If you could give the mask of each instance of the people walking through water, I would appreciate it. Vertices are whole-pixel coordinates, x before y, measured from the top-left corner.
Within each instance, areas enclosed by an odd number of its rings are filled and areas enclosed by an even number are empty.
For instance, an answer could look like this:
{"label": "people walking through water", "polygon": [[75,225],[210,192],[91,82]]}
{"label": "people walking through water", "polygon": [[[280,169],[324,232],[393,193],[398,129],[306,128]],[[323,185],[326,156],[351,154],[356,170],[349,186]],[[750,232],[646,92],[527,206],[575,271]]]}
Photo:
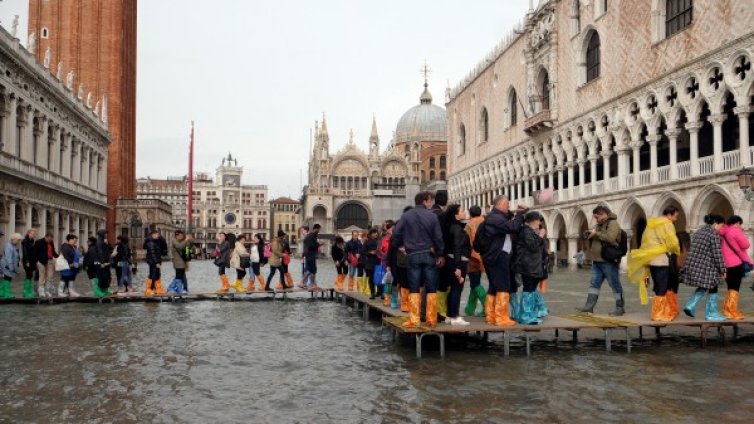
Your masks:
{"label": "people walking through water", "polygon": [[36,260],[34,246],[36,239],[37,232],[33,229],[29,229],[26,234],[21,243],[22,264],[25,275],[23,290],[23,297],[26,299],[30,299],[37,296],[38,282],[38,278],[36,266]]}
{"label": "people walking through water", "polygon": [[162,296],[166,294],[166,290],[162,287],[161,278],[161,274],[162,260],[163,256],[167,256],[167,243],[157,230],[152,230],[149,237],[144,241],[143,248],[145,251],[145,256],[149,269],[148,277],[145,283],[145,295],[150,296],[155,295]]}
{"label": "people walking through water", "polygon": [[244,234],[239,234],[236,239],[234,247],[231,253],[230,262],[230,267],[235,269],[236,273],[236,278],[231,287],[238,293],[244,293],[245,291],[243,284],[243,281],[246,275],[246,269],[250,267],[250,254],[245,245],[246,238]]}
{"label": "people walking through water", "polygon": [[670,255],[669,279],[668,292],[673,292],[673,294],[667,297],[669,306],[674,317],[678,316],[680,311],[678,301],[679,286],[681,277],[680,274],[680,270],[685,266],[685,259],[690,248],[691,242],[691,238],[689,233],[685,231],[676,232],[679,241],[680,251],[679,255],[673,254]]}
{"label": "people walking through water", "polygon": [[351,238],[345,245],[345,251],[348,268],[348,291],[354,291],[356,279],[363,277],[363,268],[361,265],[361,256],[363,252],[363,245],[360,239],[359,231],[352,231]]}
{"label": "people walking through water", "polygon": [[271,254],[269,258],[270,271],[264,288],[265,291],[272,291],[270,285],[275,274],[277,271],[279,274],[279,282],[284,285],[284,274],[282,265],[283,253],[283,239],[286,233],[282,230],[278,230],[277,236],[271,240],[270,245]]}
{"label": "people walking through water", "polygon": [[99,292],[97,275],[99,268],[97,257],[98,254],[97,249],[97,237],[89,237],[87,240],[87,247],[83,261],[83,268],[87,275],[93,295],[97,296],[98,292]]}
{"label": "people walking through water", "polygon": [[318,287],[316,282],[317,266],[316,260],[318,255],[320,246],[322,245],[318,240],[318,235],[321,228],[320,224],[314,224],[311,230],[305,238],[303,243],[305,264],[306,270],[308,272],[309,276],[308,282],[304,281],[304,288],[311,289],[317,289]]}
{"label": "people walking through water", "polygon": [[174,239],[171,243],[171,259],[175,272],[175,277],[168,288],[168,292],[172,292],[180,295],[184,295],[188,294],[188,284],[186,272],[188,267],[188,263],[191,259],[191,237],[187,235],[181,230],[176,230]]}
{"label": "people walking through water", "polygon": [[68,265],[68,269],[60,271],[61,280],[59,284],[58,292],[58,296],[63,297],[69,296],[75,298],[81,295],[74,289],[73,284],[80,269],[80,259],[79,250],[77,245],[78,237],[73,234],[68,234],[66,237],[66,241],[61,246],[60,253],[63,257]]}
{"label": "people walking through water", "polygon": [[263,291],[265,283],[264,277],[261,274],[261,258],[259,244],[260,239],[258,235],[252,235],[251,245],[249,250],[250,256],[249,279],[246,289],[247,292],[251,292],[255,291],[255,281],[259,283],[259,289]]}
{"label": "people walking through water", "polygon": [[448,227],[448,242],[445,246],[446,258],[444,268],[451,279],[449,283],[449,294],[447,300],[447,317],[449,324],[463,326],[471,324],[460,316],[460,303],[471,255],[471,246],[469,236],[462,221],[466,219],[466,212],[459,204],[449,205],[443,215]]}
{"label": "people walking through water", "polygon": [[420,287],[423,282],[427,293],[426,324],[430,327],[437,326],[437,297],[438,267],[444,266],[444,247],[440,225],[437,216],[428,209],[432,203],[432,195],[428,192],[420,192],[415,197],[415,207],[402,215],[393,235],[398,247],[405,249],[407,256],[407,269],[410,288],[409,301],[409,317],[402,325],[407,328],[412,328],[420,325],[420,316],[421,300]]}
{"label": "people walking through water", "polygon": [[378,235],[378,229],[374,228],[369,231],[367,239],[364,245],[365,269],[369,290],[369,299],[373,300],[380,294],[376,291],[375,272],[376,268],[380,261],[379,260],[378,252],[379,248]]}
{"label": "people walking through water", "polygon": [[528,211],[527,207],[520,204],[515,212],[511,212],[509,199],[503,195],[496,197],[492,209],[478,229],[475,240],[475,247],[481,254],[490,284],[485,305],[485,320],[488,324],[500,326],[513,326],[516,322],[511,318],[510,309],[510,293],[516,283],[512,279],[510,258],[513,251],[513,235],[518,234],[524,222],[524,216]]}
{"label": "people walking through water", "polygon": [[288,234],[283,238],[283,248],[282,267],[285,277],[283,282],[280,283],[281,289],[292,289],[294,286],[294,282],[292,277],[290,273],[290,264],[292,256],[292,252],[290,244],[288,240]]}
{"label": "people walking through water", "polygon": [[380,244],[379,253],[380,263],[384,271],[384,275],[390,277],[383,279],[383,285],[382,289],[384,306],[389,306],[394,309],[398,307],[398,290],[394,281],[394,276],[390,266],[389,256],[390,247],[395,225],[395,222],[391,220],[386,220],[383,226],[384,230]]}
{"label": "people walking through water", "polygon": [[219,232],[216,237],[217,243],[214,254],[214,264],[218,269],[218,273],[221,283],[221,287],[218,291],[218,293],[226,293],[231,289],[226,273],[226,269],[229,265],[229,258],[232,245],[225,232]]}
{"label": "people walking through water", "polygon": [[743,223],[743,219],[737,215],[733,215],[727,220],[727,224],[720,229],[721,247],[721,251],[726,268],[726,280],[727,290],[725,298],[723,302],[723,313],[728,319],[739,320],[744,318],[744,314],[738,309],[740,287],[744,275],[754,269],[754,262],[749,256],[747,252],[750,246],[748,238],[744,233],[741,227]]}
{"label": "people walking through water", "polygon": [[106,229],[100,229],[97,233],[97,238],[95,244],[94,266],[96,270],[96,276],[95,283],[93,287],[93,292],[96,297],[104,297],[110,295],[109,288],[111,280],[111,272],[110,261],[112,254],[112,249],[108,243],[108,233]]}
{"label": "people walking through water", "polygon": [[130,241],[126,235],[118,237],[118,242],[116,246],[116,252],[115,259],[117,284],[118,288],[117,292],[119,295],[123,295],[127,293],[134,293],[133,280],[131,269],[133,262],[132,251],[129,243]]}
{"label": "people walking through water", "polygon": [[339,236],[336,236],[331,247],[331,257],[334,263],[336,274],[336,280],[334,286],[337,291],[343,291],[344,287],[344,281],[348,272],[347,267],[347,261],[345,255],[345,244],[343,238]]}
{"label": "people walking through water", "polygon": [[591,280],[586,303],[583,307],[576,309],[580,312],[593,313],[594,308],[597,303],[601,287],[606,278],[613,292],[615,300],[615,309],[608,315],[615,316],[621,316],[625,313],[624,304],[623,289],[619,277],[619,267],[620,259],[625,253],[625,244],[624,235],[617,221],[617,216],[605,206],[600,205],[593,209],[593,216],[597,225],[585,234],[586,240],[592,243],[589,250],[592,262],[591,275]]}
{"label": "people walking through water", "polygon": [[36,260],[36,266],[39,279],[38,294],[40,298],[48,298],[53,296],[53,280],[55,276],[55,268],[54,266],[55,260],[58,256],[58,252],[55,249],[52,233],[47,233],[44,237],[38,240],[34,244],[34,256]]}
{"label": "people walking through water", "polygon": [[724,224],[724,218],[716,214],[711,214],[704,217],[704,225],[693,234],[690,250],[687,255],[682,273],[682,282],[697,288],[685,304],[684,313],[690,317],[695,317],[696,304],[707,294],[709,294],[706,305],[705,316],[706,321],[725,321],[727,317],[719,312],[718,299],[718,287],[721,281],[727,278],[727,268],[722,256],[721,247],[721,241],[719,233]]}
{"label": "people walking through water", "polygon": [[628,275],[629,281],[637,285],[641,284],[648,285],[649,277],[652,279],[654,296],[650,316],[652,321],[667,322],[674,320],[675,316],[672,299],[675,295],[674,291],[669,291],[671,256],[680,254],[680,247],[674,224],[679,216],[679,210],[674,206],[669,206],[664,209],[661,217],[650,218],[641,239],[641,248],[633,249],[628,256]]}
{"label": "people walking through water", "polygon": [[2,277],[2,281],[0,283],[0,298],[7,299],[14,299],[11,288],[11,283],[18,271],[21,260],[21,256],[19,252],[19,245],[24,237],[18,233],[14,233],[10,237],[5,246],[1,257],[0,258],[0,273]]}
{"label": "people walking through water", "polygon": [[543,320],[541,315],[542,307],[539,303],[537,289],[540,283],[546,276],[546,243],[545,239],[546,231],[540,226],[543,218],[539,212],[531,211],[524,216],[524,223],[518,235],[516,242],[516,261],[513,269],[521,278],[523,285],[523,291],[518,315],[514,318],[520,323],[527,325],[541,324]]}
{"label": "people walking through water", "polygon": [[[466,316],[484,316],[484,312],[487,292],[481,283],[481,278],[484,268],[480,254],[472,248],[468,266],[469,290],[469,295],[464,312]],[[472,246],[476,235],[477,229],[484,220],[481,207],[474,205],[469,208],[469,219],[465,228]],[[477,313],[477,302],[481,303],[481,309]]]}

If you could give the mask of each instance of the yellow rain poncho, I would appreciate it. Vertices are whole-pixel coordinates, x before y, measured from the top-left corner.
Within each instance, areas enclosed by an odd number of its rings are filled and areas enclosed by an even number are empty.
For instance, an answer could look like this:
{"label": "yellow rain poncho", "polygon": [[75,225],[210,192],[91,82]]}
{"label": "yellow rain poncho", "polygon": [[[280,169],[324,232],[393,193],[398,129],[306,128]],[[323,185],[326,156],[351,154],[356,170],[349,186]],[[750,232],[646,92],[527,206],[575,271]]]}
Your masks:
{"label": "yellow rain poncho", "polygon": [[670,220],[664,217],[657,217],[655,218],[650,218],[642,237],[641,248],[631,250],[628,256],[628,277],[630,282],[642,285],[649,275],[649,264],[659,255],[671,253],[678,255],[680,252],[680,248],[674,225]]}

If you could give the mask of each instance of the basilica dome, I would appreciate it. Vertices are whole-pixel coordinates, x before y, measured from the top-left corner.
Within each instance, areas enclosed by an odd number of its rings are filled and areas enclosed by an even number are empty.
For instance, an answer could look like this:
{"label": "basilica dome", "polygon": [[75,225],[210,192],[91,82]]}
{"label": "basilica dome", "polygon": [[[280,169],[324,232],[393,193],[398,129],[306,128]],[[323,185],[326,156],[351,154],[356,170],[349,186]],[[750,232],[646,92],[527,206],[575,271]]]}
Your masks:
{"label": "basilica dome", "polygon": [[425,87],[424,91],[420,97],[420,104],[413,107],[403,114],[396,127],[394,143],[399,144],[411,142],[438,141],[447,142],[447,114],[445,109],[432,104],[432,97],[425,82]]}

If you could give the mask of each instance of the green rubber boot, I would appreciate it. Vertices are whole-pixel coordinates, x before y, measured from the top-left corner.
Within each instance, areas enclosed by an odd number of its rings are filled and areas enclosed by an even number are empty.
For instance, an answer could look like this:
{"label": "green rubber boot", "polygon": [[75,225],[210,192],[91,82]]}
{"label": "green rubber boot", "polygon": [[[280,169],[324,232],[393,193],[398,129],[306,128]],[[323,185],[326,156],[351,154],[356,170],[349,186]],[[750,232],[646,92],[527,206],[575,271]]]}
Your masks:
{"label": "green rubber boot", "polygon": [[476,295],[482,307],[480,311],[475,315],[479,317],[484,317],[485,315],[485,306],[487,298],[487,292],[484,287],[480,284],[475,289]]}
{"label": "green rubber boot", "polygon": [[2,297],[5,299],[13,299],[15,298],[12,294],[10,286],[12,282],[3,280],[2,283]]}
{"label": "green rubber boot", "polygon": [[96,278],[92,278],[94,279],[90,280],[92,291],[92,295],[95,297],[101,297],[100,292],[101,294],[100,288],[99,290],[98,279]]}
{"label": "green rubber boot", "polygon": [[466,306],[464,310],[466,316],[474,316],[476,309],[477,295],[475,290],[471,289],[469,292],[469,294]]}
{"label": "green rubber boot", "polygon": [[33,283],[30,279],[26,279],[24,280],[23,293],[23,297],[26,299],[30,299],[35,298],[36,294],[34,290]]}

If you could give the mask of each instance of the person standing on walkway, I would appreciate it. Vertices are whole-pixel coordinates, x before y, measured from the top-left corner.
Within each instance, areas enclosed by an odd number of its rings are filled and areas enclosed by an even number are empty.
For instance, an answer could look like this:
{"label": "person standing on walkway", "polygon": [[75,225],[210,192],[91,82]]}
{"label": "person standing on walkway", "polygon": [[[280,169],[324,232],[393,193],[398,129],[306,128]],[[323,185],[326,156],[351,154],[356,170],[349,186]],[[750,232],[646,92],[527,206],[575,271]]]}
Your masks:
{"label": "person standing on walkway", "polygon": [[754,262],[749,256],[747,252],[750,246],[750,242],[741,228],[743,221],[741,217],[737,215],[733,215],[727,221],[727,225],[720,228],[720,237],[722,241],[721,248],[721,252],[727,269],[726,274],[726,284],[728,289],[723,304],[723,314],[730,319],[739,320],[744,318],[744,314],[740,312],[738,308],[739,294],[741,284],[745,271],[744,267],[748,267],[749,271],[754,268]]}
{"label": "person standing on walkway", "polygon": [[463,326],[471,324],[460,316],[460,307],[461,297],[465,281],[471,254],[471,246],[469,236],[462,221],[466,218],[466,213],[460,205],[456,204],[449,205],[444,213],[448,224],[448,242],[446,245],[446,255],[445,268],[452,279],[449,283],[450,287],[447,303],[447,312],[448,322],[452,325],[458,325]]}
{"label": "person standing on walkway", "polygon": [[120,295],[127,293],[134,293],[135,291],[133,287],[133,278],[131,269],[133,261],[133,256],[129,238],[124,235],[118,237],[118,243],[116,246],[116,253],[115,258],[117,283],[118,289],[117,293]]}
{"label": "person standing on walkway", "polygon": [[395,222],[391,220],[386,220],[383,226],[384,229],[382,238],[380,242],[379,255],[380,263],[384,271],[383,275],[390,273],[390,278],[386,280],[386,284],[383,284],[382,290],[383,296],[383,305],[392,307],[394,309],[398,307],[398,291],[394,283],[394,276],[391,270],[388,256],[393,233],[394,233]]}
{"label": "person standing on walkway", "polygon": [[2,274],[2,279],[0,287],[0,298],[7,299],[13,299],[14,297],[11,290],[11,283],[17,272],[20,262],[19,245],[23,237],[18,233],[13,233],[4,248],[4,250],[0,259],[0,274]]}
{"label": "person standing on walkway", "polygon": [[23,289],[23,297],[27,299],[33,298],[37,296],[38,282],[38,276],[36,275],[36,260],[34,246],[37,233],[33,228],[27,231],[21,244],[22,246],[22,265],[25,273],[25,277]]}
{"label": "person standing on walkway", "polygon": [[484,237],[486,246],[485,250],[481,252],[485,269],[487,272],[490,283],[485,306],[485,319],[487,323],[499,326],[511,326],[515,324],[510,315],[510,292],[515,283],[512,279],[511,265],[510,261],[514,246],[512,236],[519,232],[524,222],[524,216],[528,209],[523,205],[519,205],[515,213],[511,215],[509,199],[502,194],[495,199],[493,209],[486,217],[482,227],[484,232],[475,236]]}
{"label": "person standing on walkway", "polygon": [[[487,292],[481,284],[481,276],[484,269],[481,256],[477,251],[472,249],[468,265],[468,274],[470,285],[469,295],[465,310],[465,315],[468,316],[484,316],[484,312]],[[475,205],[469,208],[469,212],[470,218],[466,225],[465,229],[472,246],[478,227],[484,220],[481,207]],[[481,312],[477,315],[476,310],[477,300],[481,305]]]}
{"label": "person standing on walkway", "polygon": [[78,237],[73,234],[68,234],[66,237],[66,242],[61,245],[60,253],[65,259],[68,265],[68,269],[60,272],[61,280],[58,290],[58,296],[62,297],[67,296],[74,297],[78,297],[81,295],[73,289],[73,284],[77,275],[80,270],[80,259],[78,247],[77,245]]}
{"label": "person standing on walkway", "polygon": [[410,311],[408,320],[402,324],[407,328],[412,328],[420,325],[420,316],[421,300],[420,287],[423,281],[427,295],[426,320],[427,326],[434,327],[437,323],[437,298],[438,268],[444,265],[444,247],[440,225],[437,216],[428,209],[432,203],[432,195],[428,192],[420,192],[415,197],[415,207],[402,215],[393,237],[396,241],[396,245],[405,250],[407,257],[408,278],[410,287],[409,302]]}
{"label": "person standing on walkway", "polygon": [[369,288],[370,300],[374,300],[378,295],[376,291],[375,270],[380,261],[379,262],[378,250],[379,252],[378,230],[374,228],[369,231],[367,239],[364,245],[364,265]]}
{"label": "person standing on walkway", "polygon": [[284,286],[284,274],[282,265],[283,251],[283,239],[286,233],[282,230],[278,230],[277,236],[271,240],[270,245],[271,254],[269,258],[270,271],[264,289],[266,291],[271,291],[270,285],[277,270],[280,274],[280,283]]}
{"label": "person standing on walkway", "polygon": [[321,245],[317,238],[321,227],[320,224],[314,224],[311,231],[306,236],[303,243],[306,269],[309,275],[310,284],[304,283],[306,288],[311,289],[317,289],[316,279],[317,267],[316,259]]}
{"label": "person standing on walkway", "polygon": [[97,233],[97,237],[95,245],[94,258],[94,264],[96,271],[96,276],[94,288],[94,295],[97,297],[104,297],[110,295],[109,289],[111,278],[110,259],[112,255],[112,249],[108,243],[108,233],[106,229],[100,229]]}
{"label": "person standing on walkway", "polygon": [[606,260],[602,255],[604,244],[617,247],[621,241],[621,229],[617,221],[617,217],[605,206],[600,205],[593,209],[593,216],[597,225],[586,233],[586,239],[591,241],[590,251],[592,262],[591,281],[585,306],[576,310],[580,312],[592,313],[597,302],[602,284],[606,278],[613,291],[616,304],[615,310],[608,315],[615,316],[620,316],[624,314],[624,306],[623,289],[619,277],[619,261]]}
{"label": "person standing on walkway", "polygon": [[261,258],[259,246],[259,242],[260,238],[257,234],[252,236],[251,246],[249,250],[250,254],[250,258],[249,279],[246,290],[248,292],[253,292],[255,289],[255,281],[259,283],[260,289],[262,291],[264,290],[265,282],[264,278],[261,274]]}
{"label": "person standing on walkway", "polygon": [[687,255],[684,267],[682,281],[686,284],[697,288],[685,305],[684,313],[690,317],[695,317],[696,304],[709,292],[709,297],[706,304],[705,317],[706,321],[726,321],[726,316],[720,313],[718,307],[718,287],[721,281],[727,278],[727,269],[723,260],[719,233],[725,222],[723,216],[712,214],[704,217],[704,224],[698,231],[693,234],[691,247]]}
{"label": "person standing on walkway", "polygon": [[343,291],[343,283],[347,273],[347,269],[344,245],[344,241],[342,237],[336,236],[330,252],[335,268],[337,277],[334,285],[337,291]]}
{"label": "person standing on walkway", "polygon": [[524,216],[524,223],[518,235],[516,242],[516,262],[514,268],[515,272],[520,275],[523,285],[523,290],[519,314],[516,319],[520,324],[530,325],[541,324],[539,300],[536,292],[539,284],[546,276],[546,264],[544,260],[546,253],[545,230],[540,226],[543,218],[539,212],[531,211]]}
{"label": "person standing on walkway", "polygon": [[44,237],[36,241],[34,245],[34,255],[37,261],[36,265],[39,278],[39,284],[38,293],[40,298],[53,297],[53,280],[55,276],[54,262],[58,255],[54,245],[52,233],[47,233]]}
{"label": "person standing on walkway", "polygon": [[230,289],[230,285],[226,273],[226,269],[229,265],[229,257],[231,249],[231,244],[227,237],[226,233],[222,232],[219,232],[216,237],[217,243],[214,255],[214,263],[218,268],[218,272],[221,282],[221,287],[218,291],[218,293],[227,293]]}
{"label": "person standing on walkway", "polygon": [[166,294],[166,290],[161,286],[161,265],[163,256],[167,256],[167,243],[157,230],[153,230],[149,238],[144,241],[143,248],[145,251],[146,259],[149,269],[149,274],[145,284],[145,296],[151,296],[154,294],[161,296]]}
{"label": "person standing on walkway", "polygon": [[669,322],[675,319],[672,297],[676,294],[668,290],[670,279],[670,254],[680,255],[680,247],[674,224],[677,220],[679,215],[678,209],[672,205],[663,210],[663,216],[649,219],[641,240],[641,247],[631,251],[628,257],[628,265],[629,281],[635,284],[647,284],[650,276],[653,282],[654,296],[651,309],[651,321]]}
{"label": "person standing on walkway", "polygon": [[236,239],[234,248],[231,253],[230,262],[230,266],[236,270],[236,279],[231,287],[238,293],[244,293],[243,280],[246,275],[246,269],[250,267],[250,254],[244,244],[246,240],[244,234],[239,234]]}
{"label": "person standing on walkway", "polygon": [[83,263],[83,269],[87,274],[87,278],[90,283],[92,293],[96,296],[99,291],[97,278],[98,266],[96,265],[97,259],[97,250],[96,245],[97,241],[96,237],[89,237],[87,240],[87,249],[84,254]]}
{"label": "person standing on walkway", "polygon": [[188,263],[191,259],[191,236],[187,236],[182,230],[176,230],[174,239],[171,243],[171,259],[175,272],[174,282],[171,284],[172,288],[167,289],[181,295],[188,294],[188,285],[186,272],[188,267]]}
{"label": "person standing on walkway", "polygon": [[345,246],[345,251],[348,268],[348,291],[353,291],[355,286],[354,285],[356,278],[361,278],[363,275],[363,267],[359,264],[361,264],[360,258],[363,253],[363,245],[359,237],[359,232],[353,231],[351,236],[351,240],[348,241]]}
{"label": "person standing on walkway", "polygon": [[284,283],[281,283],[281,288],[290,289],[294,287],[294,282],[292,277],[290,273],[290,263],[292,256],[292,252],[290,244],[288,240],[288,236],[287,233],[283,240],[283,247],[282,268],[285,276]]}

